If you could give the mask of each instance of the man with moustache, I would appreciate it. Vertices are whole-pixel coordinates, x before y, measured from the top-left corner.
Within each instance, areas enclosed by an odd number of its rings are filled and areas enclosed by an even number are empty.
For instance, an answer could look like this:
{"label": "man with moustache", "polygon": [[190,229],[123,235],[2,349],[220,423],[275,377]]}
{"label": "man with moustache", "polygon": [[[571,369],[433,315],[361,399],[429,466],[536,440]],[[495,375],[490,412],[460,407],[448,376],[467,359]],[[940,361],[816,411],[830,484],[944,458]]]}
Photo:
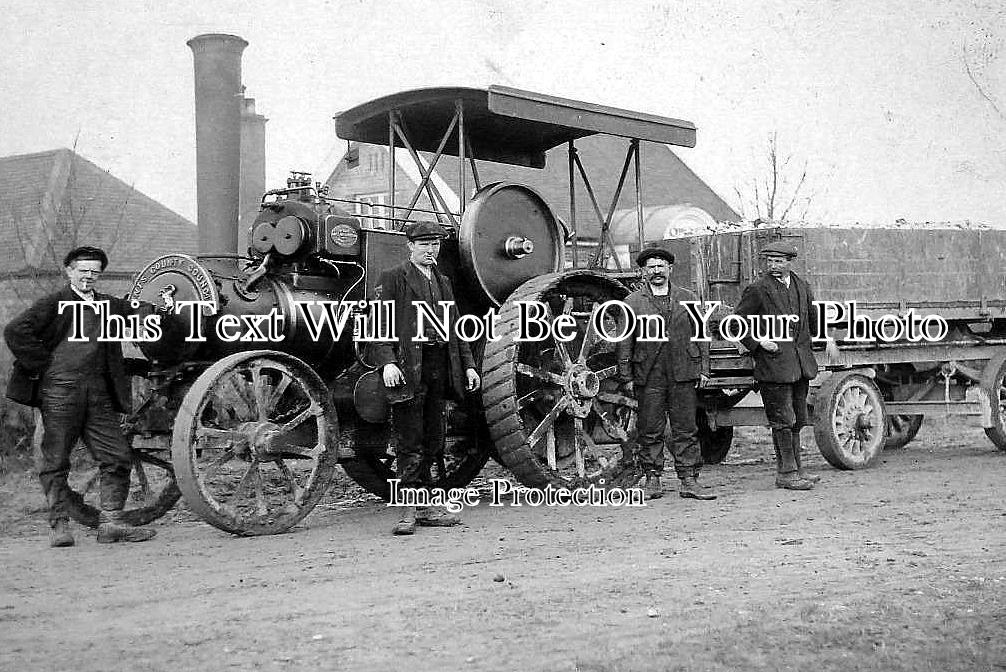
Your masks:
{"label": "man with moustache", "polygon": [[645,495],[648,500],[663,496],[660,479],[664,464],[665,426],[669,417],[671,432],[670,450],[676,473],[680,481],[679,496],[707,501],[717,497],[697,481],[702,461],[696,426],[697,388],[707,384],[710,369],[708,344],[693,342],[692,322],[681,301],[697,301],[696,294],[669,282],[675,256],[670,251],[660,248],[648,248],[639,253],[635,261],[642,269],[645,285],[625,298],[625,302],[636,316],[657,315],[662,318],[665,338],[654,341],[640,340],[642,334],[634,332],[617,344],[619,377],[637,399],[637,462],[646,472]]}
{"label": "man with moustache", "polygon": [[810,490],[821,478],[802,470],[800,431],[808,422],[807,398],[810,380],[817,376],[818,366],[811,348],[811,335],[817,331],[817,316],[813,306],[814,296],[807,283],[791,271],[792,260],[799,254],[795,247],[779,240],[768,244],[760,249],[766,271],[758,280],[746,287],[735,311],[736,315],[791,315],[797,318],[791,325],[788,339],[776,341],[766,339],[759,341],[749,336],[741,341],[752,354],[754,361],[754,378],[758,382],[767,418],[771,428],[776,457],[776,487],[791,490]]}
{"label": "man with moustache", "polygon": [[73,249],[64,258],[64,271],[70,283],[62,289],[42,298],[12,320],[4,330],[4,338],[16,359],[6,396],[17,402],[40,408],[44,432],[36,469],[49,507],[50,545],[56,547],[73,546],[75,542],[69,526],[68,499],[72,494],[68,482],[71,449],[81,438],[100,466],[100,508],[97,541],[101,543],[146,541],[156,535],[153,530],[128,526],[121,514],[128,494],[131,466],[131,449],[120,427],[120,414],[127,412],[131,404],[131,389],[124,367],[121,342],[98,342],[100,327],[97,311],[86,307],[82,312],[84,341],[70,340],[73,319],[70,305],[60,311],[60,302],[105,302],[109,313],[126,315],[132,312],[124,300],[96,292],[94,287],[108,263],[107,254],[99,248],[87,246]]}
{"label": "man with moustache", "polygon": [[[466,393],[479,389],[480,381],[469,345],[457,338],[453,330],[458,314],[453,304],[449,312],[448,337],[446,341],[428,325],[426,334],[419,334],[414,300],[424,302],[439,316],[439,301],[454,302],[453,288],[448,278],[437,269],[436,262],[446,231],[435,222],[418,222],[405,228],[409,257],[407,261],[382,273],[377,290],[377,299],[384,301],[393,301],[397,341],[374,344],[374,361],[381,368],[384,385],[390,390],[403,387],[413,393],[405,400],[392,404],[392,424],[398,436],[396,451],[397,471],[401,488],[432,488],[431,466],[444,452],[445,426],[445,400],[448,396],[461,401]],[[397,535],[412,535],[416,526],[452,526],[461,522],[459,517],[448,513],[440,507],[406,507],[392,532]],[[413,340],[417,336],[424,336],[425,340]]]}

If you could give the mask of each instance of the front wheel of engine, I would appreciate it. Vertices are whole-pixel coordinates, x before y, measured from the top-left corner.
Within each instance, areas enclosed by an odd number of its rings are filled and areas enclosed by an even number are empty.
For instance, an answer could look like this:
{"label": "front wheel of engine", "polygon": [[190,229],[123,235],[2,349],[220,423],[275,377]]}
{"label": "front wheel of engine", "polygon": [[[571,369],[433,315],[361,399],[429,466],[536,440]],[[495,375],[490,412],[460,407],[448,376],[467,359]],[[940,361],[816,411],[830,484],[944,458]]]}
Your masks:
{"label": "front wheel of engine", "polygon": [[256,351],[233,354],[213,364],[199,376],[182,401],[175,421],[172,442],[172,460],[180,489],[189,507],[214,527],[239,535],[262,535],[282,532],[294,526],[310,512],[333,481],[336,464],[338,429],[327,388],[312,369],[294,356],[274,351]]}

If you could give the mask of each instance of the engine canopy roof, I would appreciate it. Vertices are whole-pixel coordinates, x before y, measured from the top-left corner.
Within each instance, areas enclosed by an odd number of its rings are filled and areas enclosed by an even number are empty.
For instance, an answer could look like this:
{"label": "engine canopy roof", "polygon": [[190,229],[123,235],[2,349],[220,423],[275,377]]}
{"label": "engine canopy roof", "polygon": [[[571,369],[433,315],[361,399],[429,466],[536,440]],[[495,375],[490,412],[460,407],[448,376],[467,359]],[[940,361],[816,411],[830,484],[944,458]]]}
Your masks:
{"label": "engine canopy roof", "polygon": [[[551,96],[492,84],[488,89],[456,87],[425,88],[397,93],[364,103],[336,115],[336,134],[342,139],[389,146],[389,112],[397,112],[407,130],[409,141],[416,151],[435,152],[456,112],[456,105],[459,100],[464,110],[464,133],[470,140],[475,159],[539,168],[545,166],[545,154],[549,149],[575,139],[599,133],[687,147],[695,147],[696,129],[691,122]],[[458,156],[456,135],[452,134],[443,151],[447,154]]]}

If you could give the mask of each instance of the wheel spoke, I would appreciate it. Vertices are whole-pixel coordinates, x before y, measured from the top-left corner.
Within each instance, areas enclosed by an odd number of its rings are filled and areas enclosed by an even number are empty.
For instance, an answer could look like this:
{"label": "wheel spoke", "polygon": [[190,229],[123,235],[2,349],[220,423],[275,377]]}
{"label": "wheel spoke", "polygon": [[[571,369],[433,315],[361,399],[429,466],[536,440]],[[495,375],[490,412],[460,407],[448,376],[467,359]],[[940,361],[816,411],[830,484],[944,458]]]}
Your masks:
{"label": "wheel spoke", "polygon": [[599,380],[604,380],[610,378],[616,374],[618,368],[616,364],[611,366],[605,367],[595,372]]}
{"label": "wheel spoke", "polygon": [[203,467],[203,476],[204,480],[211,476],[214,471],[218,469],[229,461],[234,458],[235,455],[232,449],[228,449],[224,451],[207,465]]}
{"label": "wheel spoke", "polygon": [[[564,369],[569,367],[572,362],[565,342],[561,341],[553,335],[552,340],[555,345],[555,349],[561,364]],[[554,323],[554,316],[550,306],[546,301],[545,305],[546,313],[546,318],[550,324]],[[568,314],[567,309],[571,310],[572,306],[572,297],[568,297],[564,305],[563,314]]]}
{"label": "wheel spoke", "polygon": [[252,390],[258,422],[263,422],[267,420],[267,405],[266,392],[264,388],[265,381],[262,375],[262,366],[252,366],[250,368],[252,379]]}
{"label": "wheel spoke", "polygon": [[543,397],[545,392],[542,388],[537,388],[517,399],[517,406],[518,410],[523,410],[535,403]]}
{"label": "wheel spoke", "polygon": [[273,389],[266,403],[266,410],[267,414],[274,410],[275,406],[280,400],[293,379],[284,372],[280,372],[281,378],[279,384]]}
{"label": "wheel spoke", "polygon": [[226,441],[233,445],[233,443],[241,441],[245,436],[242,432],[235,430],[227,430],[202,426],[195,429],[194,436],[196,442],[208,440],[213,440]]}
{"label": "wheel spoke", "polygon": [[625,395],[609,392],[600,392],[596,395],[596,399],[604,402],[626,407],[627,408],[636,409],[638,405],[637,401],[634,399]]}
{"label": "wheel spoke", "polygon": [[551,428],[559,414],[568,406],[568,397],[562,396],[540,422],[528,438],[528,445],[533,446],[543,439],[546,430]]}
{"label": "wheel spoke", "polygon": [[597,335],[592,327],[594,319],[594,314],[598,308],[595,304],[592,310],[591,315],[585,326],[579,352],[576,360],[581,364],[586,363],[586,359],[590,351],[597,339]]}
{"label": "wheel spoke", "polygon": [[574,440],[575,462],[576,472],[579,477],[584,478],[586,473],[584,454],[584,446],[585,444],[582,418],[574,417],[574,429],[573,436]]}
{"label": "wheel spoke", "polygon": [[516,368],[517,372],[530,377],[550,383],[557,386],[562,386],[563,382],[562,377],[557,374],[537,368],[521,363],[517,363]]}
{"label": "wheel spoke", "polygon": [[[248,397],[248,392],[246,382],[235,372],[233,372],[223,380],[224,388],[221,392],[225,393],[229,390],[234,397],[233,402],[241,401],[244,406],[243,410],[235,403],[231,403],[228,407],[233,413],[236,420],[252,420],[252,415],[254,400]],[[226,395],[222,398],[218,398],[219,401],[226,403],[227,399]]]}
{"label": "wheel spoke", "polygon": [[557,470],[556,442],[554,426],[550,425],[546,432],[546,462],[549,468],[553,470]]}
{"label": "wheel spoke", "polygon": [[254,480],[254,475],[257,471],[257,466],[255,462],[251,462],[248,467],[242,475],[228,499],[228,503],[232,503],[236,501],[241,493],[252,480]]}
{"label": "wheel spoke", "polygon": [[289,432],[306,421],[313,416],[317,417],[324,414],[321,408],[317,403],[313,403],[299,413],[292,419],[280,425],[279,429],[285,432]]}
{"label": "wheel spoke", "polygon": [[264,493],[264,480],[261,471],[258,466],[258,463],[253,463],[254,475],[252,479],[254,486],[254,498],[256,506],[256,512],[259,517],[263,517],[267,516],[269,512]]}

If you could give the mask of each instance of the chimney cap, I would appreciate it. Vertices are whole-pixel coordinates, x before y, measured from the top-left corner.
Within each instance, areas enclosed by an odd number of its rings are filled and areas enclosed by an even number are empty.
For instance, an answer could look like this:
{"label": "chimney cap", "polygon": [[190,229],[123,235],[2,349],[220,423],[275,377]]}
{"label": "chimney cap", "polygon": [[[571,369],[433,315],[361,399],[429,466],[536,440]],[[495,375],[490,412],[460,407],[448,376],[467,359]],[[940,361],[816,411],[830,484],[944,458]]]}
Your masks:
{"label": "chimney cap", "polygon": [[188,40],[186,43],[191,49],[204,48],[215,45],[233,48],[240,51],[247,47],[249,43],[239,36],[219,33],[209,33],[198,35]]}

